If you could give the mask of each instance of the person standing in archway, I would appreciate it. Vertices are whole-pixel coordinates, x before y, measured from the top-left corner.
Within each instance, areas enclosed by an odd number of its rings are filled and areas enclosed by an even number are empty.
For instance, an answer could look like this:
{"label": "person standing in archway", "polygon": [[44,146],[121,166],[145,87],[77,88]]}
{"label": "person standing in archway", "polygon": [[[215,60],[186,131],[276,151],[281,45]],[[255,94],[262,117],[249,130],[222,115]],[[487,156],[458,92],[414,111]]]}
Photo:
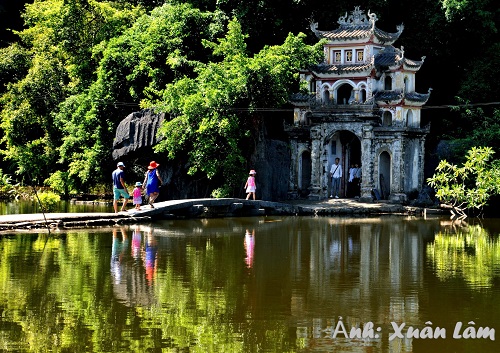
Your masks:
{"label": "person standing in archway", "polygon": [[339,195],[340,183],[342,175],[342,168],[339,163],[340,159],[339,158],[335,158],[335,162],[331,167],[330,173],[332,180],[332,188],[330,197],[333,198],[333,197],[338,199]]}
{"label": "person standing in archway", "polygon": [[157,167],[160,165],[153,160],[148,167],[148,170],[145,175],[145,179],[143,185],[145,185],[146,191],[147,196],[148,194],[148,202],[151,208],[154,208],[153,204],[155,200],[158,196],[160,187],[163,182],[161,178],[157,169]]}

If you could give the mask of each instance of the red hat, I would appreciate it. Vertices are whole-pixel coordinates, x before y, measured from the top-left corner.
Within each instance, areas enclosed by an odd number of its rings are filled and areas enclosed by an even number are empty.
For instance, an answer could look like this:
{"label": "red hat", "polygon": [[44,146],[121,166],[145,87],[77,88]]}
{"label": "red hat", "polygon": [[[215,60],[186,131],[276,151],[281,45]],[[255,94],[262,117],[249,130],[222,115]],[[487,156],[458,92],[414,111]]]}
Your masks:
{"label": "red hat", "polygon": [[157,168],[160,164],[156,163],[155,161],[151,161],[149,167],[148,165],[148,169],[153,169]]}

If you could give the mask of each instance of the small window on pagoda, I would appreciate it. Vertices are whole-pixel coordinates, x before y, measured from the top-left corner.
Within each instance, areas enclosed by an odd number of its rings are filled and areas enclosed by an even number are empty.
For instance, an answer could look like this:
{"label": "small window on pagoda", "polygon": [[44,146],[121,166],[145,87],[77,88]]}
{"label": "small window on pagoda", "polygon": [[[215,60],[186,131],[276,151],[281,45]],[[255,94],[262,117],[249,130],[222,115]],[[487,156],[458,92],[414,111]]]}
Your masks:
{"label": "small window on pagoda", "polygon": [[363,50],[357,50],[356,52],[356,56],[357,62],[363,62],[364,60],[364,54]]}
{"label": "small window on pagoda", "polygon": [[316,82],[313,78],[310,82],[310,91],[311,93],[315,93],[316,91]]}
{"label": "small window on pagoda", "polygon": [[364,103],[366,100],[366,91],[365,89],[361,89],[359,92],[359,101],[360,103]]}
{"label": "small window on pagoda", "polygon": [[341,51],[334,51],[334,63],[340,63],[341,61]]}
{"label": "small window on pagoda", "polygon": [[350,51],[346,51],[346,62],[352,62],[353,58],[352,57],[352,51],[348,50]]}
{"label": "small window on pagoda", "polygon": [[405,92],[408,92],[409,90],[409,81],[408,77],[405,77],[404,80],[404,88]]}
{"label": "small window on pagoda", "polygon": [[323,92],[323,104],[328,104],[330,101],[330,92],[326,88]]}
{"label": "small window on pagoda", "polygon": [[382,125],[388,127],[392,126],[392,116],[391,112],[387,111],[386,110],[383,114],[383,120]]}
{"label": "small window on pagoda", "polygon": [[387,90],[392,90],[392,78],[390,76],[386,76],[384,82],[384,89]]}
{"label": "small window on pagoda", "polygon": [[412,110],[408,110],[406,118],[407,122],[407,126],[412,127],[417,127],[416,124],[413,114]]}

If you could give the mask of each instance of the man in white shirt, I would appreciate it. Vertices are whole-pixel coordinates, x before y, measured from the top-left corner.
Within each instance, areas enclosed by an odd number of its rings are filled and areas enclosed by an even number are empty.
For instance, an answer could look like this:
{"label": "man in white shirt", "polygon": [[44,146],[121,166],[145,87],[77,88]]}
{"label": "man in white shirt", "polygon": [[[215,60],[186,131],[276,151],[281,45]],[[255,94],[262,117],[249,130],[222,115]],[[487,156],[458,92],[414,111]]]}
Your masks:
{"label": "man in white shirt", "polygon": [[332,180],[331,197],[339,198],[338,193],[339,195],[340,183],[342,175],[342,168],[339,164],[339,158],[335,158],[335,162],[331,167],[330,173]]}

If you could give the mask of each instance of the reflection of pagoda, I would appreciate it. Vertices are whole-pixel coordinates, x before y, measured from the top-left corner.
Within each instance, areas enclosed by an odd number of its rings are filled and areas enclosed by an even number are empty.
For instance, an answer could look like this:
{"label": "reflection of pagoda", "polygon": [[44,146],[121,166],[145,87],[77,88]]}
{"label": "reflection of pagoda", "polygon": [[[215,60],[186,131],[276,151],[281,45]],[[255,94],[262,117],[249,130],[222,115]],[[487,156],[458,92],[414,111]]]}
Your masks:
{"label": "reflection of pagoda", "polygon": [[397,26],[397,33],[388,33],[376,28],[377,15],[368,12],[368,17],[357,6],[352,13],[338,18],[339,28],[332,31],[318,31],[316,22],[310,26],[318,38],[326,39],[324,47],[325,59],[322,63],[301,71],[301,79],[307,87],[307,93],[294,94],[290,99],[294,107],[294,125],[286,128],[290,137],[292,159],[289,190],[290,198],[307,195],[312,199],[327,198],[329,190],[328,172],[336,157],[340,158],[345,177],[342,184],[345,191],[348,167],[354,163],[362,163],[361,199],[371,200],[372,189],[378,189],[384,198],[394,201],[405,201],[407,192],[420,189],[423,183],[424,141],[429,128],[421,128],[421,107],[427,102],[430,93],[420,94],[415,92],[415,73],[420,69],[424,59],[416,61],[405,58],[404,50],[392,46],[403,31],[403,25]]}

